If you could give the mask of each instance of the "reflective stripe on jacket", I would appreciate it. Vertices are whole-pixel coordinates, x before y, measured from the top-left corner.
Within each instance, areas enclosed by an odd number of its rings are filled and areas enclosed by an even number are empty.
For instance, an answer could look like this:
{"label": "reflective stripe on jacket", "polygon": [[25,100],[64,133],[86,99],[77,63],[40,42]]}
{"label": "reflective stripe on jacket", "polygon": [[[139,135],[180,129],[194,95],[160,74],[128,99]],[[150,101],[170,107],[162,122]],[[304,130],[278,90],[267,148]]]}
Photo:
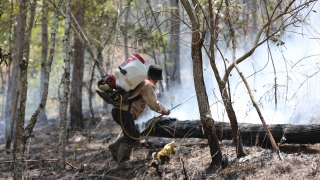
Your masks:
{"label": "reflective stripe on jacket", "polygon": [[[150,81],[146,79],[138,85],[138,86],[132,94],[128,99],[131,99],[139,95],[143,97],[133,102],[132,103],[131,109],[130,111],[133,115],[133,117],[135,120],[140,116],[147,106],[152,110],[161,114],[164,114],[166,110],[159,102],[157,99],[157,94],[156,96],[155,88],[151,81]],[[123,104],[121,109],[126,111],[128,110],[129,105],[127,104]],[[113,107],[119,109],[118,107]]]}

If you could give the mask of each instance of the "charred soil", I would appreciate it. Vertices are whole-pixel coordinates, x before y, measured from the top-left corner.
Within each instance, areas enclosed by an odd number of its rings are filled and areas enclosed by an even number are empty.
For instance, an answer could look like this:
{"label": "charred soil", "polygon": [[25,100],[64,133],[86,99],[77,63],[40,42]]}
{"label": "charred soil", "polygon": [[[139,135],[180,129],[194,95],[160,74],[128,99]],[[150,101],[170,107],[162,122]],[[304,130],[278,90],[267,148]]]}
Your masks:
{"label": "charred soil", "polygon": [[[46,123],[37,124],[32,135],[29,139],[26,145],[26,170],[24,174],[25,179],[141,179],[256,179],[320,179],[320,144],[309,144],[305,145],[295,144],[285,144],[280,147],[281,153],[283,160],[280,160],[278,156],[272,149],[255,146],[244,146],[247,156],[242,158],[236,158],[235,153],[235,147],[228,141],[221,142],[221,148],[223,156],[225,160],[223,166],[215,169],[210,169],[209,166],[211,159],[208,144],[206,139],[187,138],[179,139],[149,137],[142,141],[138,146],[134,148],[131,154],[131,159],[127,162],[127,166],[118,166],[116,162],[112,160],[108,145],[113,142],[116,138],[120,128],[111,118],[109,111],[101,110],[94,113],[95,118],[91,120],[87,117],[85,130],[69,131],[66,152],[66,167],[64,172],[58,172],[57,152],[58,140],[58,128],[59,124],[58,119],[50,120]],[[0,179],[12,179],[13,166],[12,159],[12,151],[5,150],[5,142],[3,138],[0,141]],[[176,153],[170,156],[170,161],[156,168],[150,164],[153,162],[152,153],[160,151],[164,145],[173,141]]]}

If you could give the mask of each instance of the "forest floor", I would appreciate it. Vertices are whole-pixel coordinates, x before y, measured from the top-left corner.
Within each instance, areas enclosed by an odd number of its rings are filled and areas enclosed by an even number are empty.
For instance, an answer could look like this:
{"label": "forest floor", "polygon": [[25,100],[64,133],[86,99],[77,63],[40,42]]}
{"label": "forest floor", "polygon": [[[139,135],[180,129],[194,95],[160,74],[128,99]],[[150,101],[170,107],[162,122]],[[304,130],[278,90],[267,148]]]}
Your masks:
{"label": "forest floor", "polygon": [[[24,173],[24,179],[76,179],[155,179],[213,179],[217,180],[222,179],[252,179],[256,180],[263,179],[294,179],[298,180],[305,179],[320,179],[320,144],[309,144],[305,145],[293,144],[285,144],[280,147],[281,153],[283,160],[280,160],[278,156],[272,149],[255,146],[243,146],[248,155],[242,158],[235,158],[235,147],[227,141],[220,142],[223,156],[229,158],[226,167],[221,167],[212,171],[207,169],[211,161],[208,144],[206,139],[197,139],[193,138],[179,139],[161,138],[149,137],[141,142],[139,146],[133,149],[130,160],[126,163],[132,167],[119,166],[112,160],[108,145],[114,141],[120,129],[119,125],[114,122],[107,111],[99,111],[95,112],[95,121],[90,123],[86,121],[85,129],[81,131],[69,132],[66,150],[66,167],[64,172],[58,172],[57,150],[58,142],[58,120],[51,120],[44,124],[37,124],[32,135],[29,139],[26,145],[26,170]],[[13,179],[12,151],[6,151],[3,136],[0,136],[0,180]],[[172,155],[169,162],[163,165],[160,165],[158,170],[151,166],[152,157],[152,153],[161,150],[165,144],[175,140],[176,153]]]}

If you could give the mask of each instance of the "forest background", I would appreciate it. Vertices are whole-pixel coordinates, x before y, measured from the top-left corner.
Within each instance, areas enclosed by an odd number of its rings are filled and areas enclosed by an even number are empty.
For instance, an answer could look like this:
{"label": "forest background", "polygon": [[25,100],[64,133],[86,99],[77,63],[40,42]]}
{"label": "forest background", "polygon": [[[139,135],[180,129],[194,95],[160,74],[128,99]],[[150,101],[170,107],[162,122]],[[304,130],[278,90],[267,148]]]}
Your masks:
{"label": "forest background", "polygon": [[[254,108],[257,104],[261,109],[267,124],[291,123],[311,123],[319,110],[318,80],[319,40],[319,3],[315,1],[231,1],[159,1],[96,1],[88,3],[84,1],[73,1],[68,5],[67,1],[42,1],[1,1],[1,25],[0,29],[1,55],[1,89],[0,100],[1,114],[0,125],[1,135],[10,150],[15,129],[20,119],[25,125],[50,119],[64,120],[68,127],[73,130],[84,128],[83,111],[88,110],[94,120],[94,109],[108,106],[95,94],[96,84],[101,75],[109,74],[134,52],[140,53],[146,61],[146,68],[151,64],[160,64],[164,69],[164,79],[158,86],[160,101],[169,108],[196,94],[197,96],[172,112],[171,116],[180,119],[200,119],[206,124],[205,116],[209,114],[216,121],[237,122],[260,123],[261,119]],[[147,111],[137,122],[152,118],[158,114]],[[25,74],[21,66],[24,58],[29,65]],[[66,13],[69,6],[73,15]],[[23,130],[30,132],[28,125]],[[241,78],[242,70],[246,79]],[[251,89],[246,86],[245,79]]]}

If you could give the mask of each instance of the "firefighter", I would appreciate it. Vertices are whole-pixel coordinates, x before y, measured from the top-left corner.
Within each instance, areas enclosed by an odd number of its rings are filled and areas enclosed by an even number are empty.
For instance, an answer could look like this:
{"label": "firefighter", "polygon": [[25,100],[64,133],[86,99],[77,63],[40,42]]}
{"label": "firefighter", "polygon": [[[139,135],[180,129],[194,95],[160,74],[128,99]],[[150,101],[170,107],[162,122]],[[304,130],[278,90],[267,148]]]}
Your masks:
{"label": "firefighter", "polygon": [[126,103],[123,104],[121,108],[114,106],[112,110],[112,116],[115,121],[122,127],[122,133],[118,137],[115,142],[109,145],[110,150],[113,158],[118,164],[122,164],[129,160],[133,144],[138,142],[140,133],[136,128],[134,121],[140,116],[147,106],[152,110],[158,113],[166,115],[170,115],[170,110],[161,105],[157,99],[157,96],[155,90],[155,86],[159,80],[162,80],[162,70],[161,66],[157,65],[150,65],[147,73],[147,77],[144,81],[140,83],[128,99]]}

